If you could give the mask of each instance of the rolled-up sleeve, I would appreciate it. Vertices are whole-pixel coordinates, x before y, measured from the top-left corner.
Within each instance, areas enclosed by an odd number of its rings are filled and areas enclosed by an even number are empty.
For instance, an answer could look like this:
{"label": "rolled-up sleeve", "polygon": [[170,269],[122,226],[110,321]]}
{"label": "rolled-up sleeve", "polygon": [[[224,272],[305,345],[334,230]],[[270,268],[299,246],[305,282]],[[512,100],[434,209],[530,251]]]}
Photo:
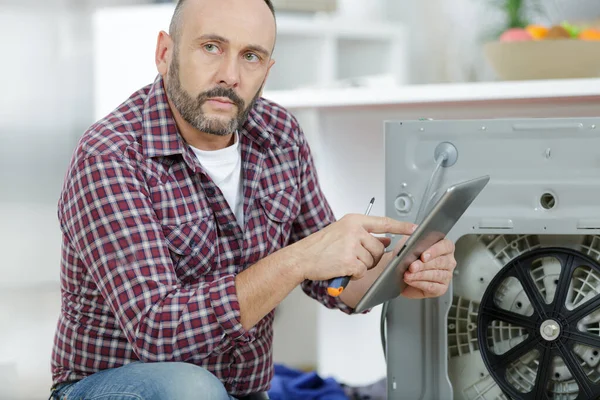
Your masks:
{"label": "rolled-up sleeve", "polygon": [[[300,146],[300,185],[301,207],[300,215],[296,219],[292,230],[291,239],[292,243],[302,239],[336,221],[330,206],[321,189],[318,177],[310,147],[307,141],[304,139]],[[332,309],[336,308],[348,314],[352,313],[353,309],[345,304],[337,297],[330,296],[327,292],[328,281],[312,281],[306,280],[301,285],[304,292],[327,307]],[[301,133],[300,137],[305,138]]]}
{"label": "rolled-up sleeve", "polygon": [[70,239],[102,296],[110,308],[137,356],[144,361],[186,361],[193,357],[197,359],[216,353],[227,351],[239,343],[252,340],[252,333],[242,329],[234,276],[227,276],[191,287],[181,285],[177,278],[161,225],[153,209],[145,181],[135,167],[113,155],[108,156],[94,155],[81,160],[73,169],[62,199],[63,207],[59,217],[64,234]]}

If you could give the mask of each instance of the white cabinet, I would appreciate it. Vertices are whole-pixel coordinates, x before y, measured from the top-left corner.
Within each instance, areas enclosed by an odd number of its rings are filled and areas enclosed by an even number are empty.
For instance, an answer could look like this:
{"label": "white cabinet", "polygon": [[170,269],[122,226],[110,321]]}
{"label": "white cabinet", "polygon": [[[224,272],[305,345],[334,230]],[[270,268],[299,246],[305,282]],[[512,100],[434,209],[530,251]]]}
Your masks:
{"label": "white cabinet", "polygon": [[326,87],[368,85],[397,85],[406,83],[407,70],[406,65],[406,36],[403,28],[394,24],[379,22],[362,22],[327,15],[301,16],[286,14],[278,16],[278,36],[274,57],[276,64],[271,73],[266,89],[271,90],[284,90],[305,87]]}
{"label": "white cabinet", "polygon": [[[278,17],[278,35],[274,56],[276,63],[271,72],[265,89],[270,91],[287,90],[303,87],[378,86],[392,86],[406,83],[407,75],[406,36],[403,27],[389,22],[362,22],[339,15],[322,13],[311,14],[279,13]],[[152,82],[157,73],[154,60],[156,41],[160,30],[167,31],[174,8],[174,3],[102,8],[95,11],[93,17],[94,88],[95,118],[103,117],[140,87]]]}

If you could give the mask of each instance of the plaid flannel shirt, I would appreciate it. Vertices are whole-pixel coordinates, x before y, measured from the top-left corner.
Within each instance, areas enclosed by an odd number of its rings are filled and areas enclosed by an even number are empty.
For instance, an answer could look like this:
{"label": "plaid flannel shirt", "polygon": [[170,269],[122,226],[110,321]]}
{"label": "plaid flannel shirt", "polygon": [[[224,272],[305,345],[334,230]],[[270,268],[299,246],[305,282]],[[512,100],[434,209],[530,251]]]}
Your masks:
{"label": "plaid flannel shirt", "polygon": [[[257,101],[240,131],[245,227],[240,228],[221,191],[204,171],[191,150],[180,135],[167,102],[162,80],[159,76],[154,83],[141,89],[110,114],[90,127],[82,137],[73,155],[58,205],[58,215],[63,235],[61,271],[62,306],[55,336],[51,363],[54,383],[78,380],[101,370],[118,367],[133,361],[156,362],[179,361],[199,365],[218,377],[230,393],[239,396],[268,389],[273,373],[272,351],[273,311],[247,332],[242,326],[235,284],[235,275],[277,250],[334,222],[334,216],[320,189],[309,146],[295,118],[280,106],[261,98]],[[350,309],[338,299],[327,295],[325,282],[304,281],[302,287],[305,292],[329,308],[338,308],[348,313]]]}

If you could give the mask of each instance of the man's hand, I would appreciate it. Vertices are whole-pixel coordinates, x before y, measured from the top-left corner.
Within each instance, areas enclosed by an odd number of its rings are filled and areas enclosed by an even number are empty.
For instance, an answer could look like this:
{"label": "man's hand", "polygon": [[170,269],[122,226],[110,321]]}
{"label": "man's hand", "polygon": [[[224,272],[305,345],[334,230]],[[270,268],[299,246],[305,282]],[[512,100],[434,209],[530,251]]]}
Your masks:
{"label": "man's hand", "polygon": [[445,238],[432,246],[421,255],[420,259],[412,263],[404,275],[404,280],[409,286],[405,288],[402,294],[405,298],[418,299],[442,296],[447,290],[453,275],[456,264],[454,253],[455,247],[453,242]]}
{"label": "man's hand", "polygon": [[288,247],[290,257],[294,259],[303,279],[314,280],[326,280],[341,276],[350,276],[354,280],[362,278],[366,272],[379,262],[390,242],[389,238],[372,236],[372,233],[379,234],[391,234],[410,235],[416,227],[414,224],[395,220],[390,218],[350,214],[333,223],[325,228],[307,237]]}

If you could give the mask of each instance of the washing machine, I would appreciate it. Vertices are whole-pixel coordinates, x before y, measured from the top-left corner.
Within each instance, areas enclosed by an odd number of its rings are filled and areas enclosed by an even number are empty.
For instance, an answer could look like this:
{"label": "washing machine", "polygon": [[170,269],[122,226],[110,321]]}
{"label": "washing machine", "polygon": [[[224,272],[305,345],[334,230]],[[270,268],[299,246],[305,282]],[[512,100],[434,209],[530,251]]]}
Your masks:
{"label": "washing machine", "polygon": [[388,399],[457,400],[555,399],[567,400],[600,399],[600,118],[532,119],[386,121],[384,125],[386,215],[402,220],[419,221],[440,194],[453,184],[488,174],[491,180],[447,235],[455,244],[457,265],[449,290],[442,297],[424,300],[411,300],[399,297],[384,304],[382,312],[382,342],[387,365]]}

